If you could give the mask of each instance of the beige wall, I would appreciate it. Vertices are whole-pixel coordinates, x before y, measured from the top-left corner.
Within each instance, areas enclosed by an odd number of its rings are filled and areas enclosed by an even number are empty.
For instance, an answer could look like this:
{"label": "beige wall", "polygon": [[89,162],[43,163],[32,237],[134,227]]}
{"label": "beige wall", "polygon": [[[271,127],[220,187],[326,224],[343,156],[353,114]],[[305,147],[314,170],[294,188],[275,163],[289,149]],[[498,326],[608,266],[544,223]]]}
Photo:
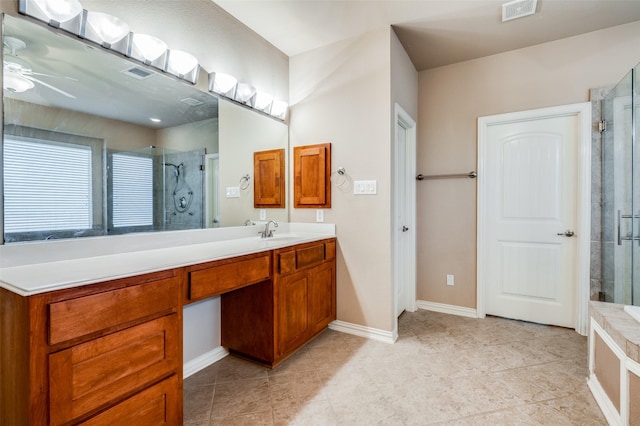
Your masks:
{"label": "beige wall", "polygon": [[[284,148],[287,159],[288,135],[288,127],[281,122],[255,112],[231,102],[221,101],[219,105],[219,115],[220,123],[219,144],[220,164],[219,168],[220,184],[220,226],[241,226],[248,218],[255,221],[259,220],[259,209],[254,209],[254,191],[253,152]],[[226,198],[225,187],[239,187],[241,176],[250,175],[249,186],[244,190],[240,190],[240,198]],[[266,213],[266,220],[288,221],[288,210],[284,208],[267,208]],[[288,194],[285,194],[286,205],[291,205]],[[285,177],[289,167],[285,166]]]}
{"label": "beige wall", "polygon": [[190,151],[205,148],[207,154],[218,153],[218,117],[163,129],[157,130],[157,145],[168,149],[180,151]]}
{"label": "beige wall", "polygon": [[[392,299],[390,222],[391,224],[391,166],[392,102],[390,86],[392,57],[403,58],[394,75],[400,80],[408,67],[405,59],[398,50],[390,29],[376,31],[290,58],[290,93],[291,101],[290,140],[291,146],[307,145],[327,142],[332,142],[332,171],[343,166],[351,180],[377,180],[377,195],[353,196],[353,185],[332,186],[332,208],[325,210],[324,221],[336,224],[339,248],[337,270],[337,315],[339,320],[378,329],[392,331],[395,326]],[[411,111],[417,104],[402,84],[396,84],[393,96]],[[291,218],[293,222],[315,222],[315,209],[292,209]]]}
{"label": "beige wall", "polygon": [[[476,170],[477,117],[501,113],[588,101],[589,88],[613,85],[627,73],[640,59],[637,48],[640,43],[640,21],[571,38],[421,72],[419,78],[418,172],[426,174],[461,173]],[[476,307],[476,184],[474,180],[459,180],[419,181],[417,190],[418,242],[418,299],[472,308]],[[455,274],[455,287],[446,286],[446,274]]]}

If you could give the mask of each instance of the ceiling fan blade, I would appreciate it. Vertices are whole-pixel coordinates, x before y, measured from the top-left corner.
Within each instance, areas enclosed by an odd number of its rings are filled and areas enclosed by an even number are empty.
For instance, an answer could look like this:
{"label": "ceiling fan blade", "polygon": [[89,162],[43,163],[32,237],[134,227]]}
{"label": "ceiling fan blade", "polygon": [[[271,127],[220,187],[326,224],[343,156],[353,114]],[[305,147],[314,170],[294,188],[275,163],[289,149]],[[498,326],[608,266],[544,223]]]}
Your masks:
{"label": "ceiling fan blade", "polygon": [[33,77],[29,75],[24,75],[24,77],[28,79],[44,86],[61,94],[70,98],[75,99],[76,99],[76,97],[66,92],[51,85]]}
{"label": "ceiling fan blade", "polygon": [[47,74],[43,73],[35,72],[29,69],[24,69],[22,74],[28,75],[32,75],[48,77],[55,78],[64,79],[74,81],[79,81],[75,78],[66,76],[58,75]]}

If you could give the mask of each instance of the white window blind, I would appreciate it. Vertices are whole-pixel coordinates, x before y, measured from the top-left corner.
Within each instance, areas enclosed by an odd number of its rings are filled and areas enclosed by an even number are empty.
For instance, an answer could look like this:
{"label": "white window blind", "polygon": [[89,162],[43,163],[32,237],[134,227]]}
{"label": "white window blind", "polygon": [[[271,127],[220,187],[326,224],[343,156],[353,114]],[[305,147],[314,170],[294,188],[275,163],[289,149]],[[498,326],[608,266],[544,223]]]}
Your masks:
{"label": "white window blind", "polygon": [[111,172],[112,176],[112,218],[114,227],[137,226],[148,226],[153,224],[153,169],[152,158],[124,153],[112,154]]}
{"label": "white window blind", "polygon": [[91,147],[83,145],[70,144],[34,139],[24,139],[5,137],[4,144],[4,200],[5,218],[4,229],[5,233],[18,232],[47,231],[87,229],[92,227],[92,188]]}

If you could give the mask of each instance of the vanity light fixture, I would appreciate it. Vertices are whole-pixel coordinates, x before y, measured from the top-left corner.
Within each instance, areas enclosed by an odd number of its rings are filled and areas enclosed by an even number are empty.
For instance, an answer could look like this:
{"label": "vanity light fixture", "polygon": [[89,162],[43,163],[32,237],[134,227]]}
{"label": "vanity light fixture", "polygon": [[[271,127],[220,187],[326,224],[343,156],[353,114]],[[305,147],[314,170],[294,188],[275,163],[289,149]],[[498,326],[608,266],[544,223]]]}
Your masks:
{"label": "vanity light fixture", "polygon": [[128,48],[130,32],[129,27],[124,21],[114,16],[104,13],[87,11],[83,33],[81,36],[106,48],[125,54]]}
{"label": "vanity light fixture", "polygon": [[19,13],[32,17],[46,23],[52,27],[59,28],[79,36],[82,27],[83,9],[80,3],[76,0],[19,0],[19,5],[18,7]]}
{"label": "vanity light fixture", "polygon": [[270,95],[263,92],[257,92],[255,96],[254,103],[254,109],[264,112],[268,114],[270,113],[273,102],[273,97]]}
{"label": "vanity light fixture", "polygon": [[238,83],[236,78],[228,74],[215,72],[211,72],[209,75],[209,91],[232,99],[234,98],[237,84]]}
{"label": "vanity light fixture", "polygon": [[192,55],[186,52],[179,50],[170,50],[168,57],[167,67],[166,71],[182,79],[190,82],[194,85],[197,81],[200,67],[197,59]]}
{"label": "vanity light fixture", "polygon": [[150,35],[133,33],[131,39],[131,44],[128,56],[142,62],[146,65],[154,66],[164,71],[166,67],[168,48],[166,43],[158,38]]}
{"label": "vanity light fixture", "polygon": [[284,121],[288,107],[287,103],[283,101],[274,101],[271,108],[270,115],[271,115]]}
{"label": "vanity light fixture", "polygon": [[245,104],[253,107],[254,97],[256,93],[256,88],[246,83],[238,83],[237,85],[236,92],[234,98],[237,102]]}

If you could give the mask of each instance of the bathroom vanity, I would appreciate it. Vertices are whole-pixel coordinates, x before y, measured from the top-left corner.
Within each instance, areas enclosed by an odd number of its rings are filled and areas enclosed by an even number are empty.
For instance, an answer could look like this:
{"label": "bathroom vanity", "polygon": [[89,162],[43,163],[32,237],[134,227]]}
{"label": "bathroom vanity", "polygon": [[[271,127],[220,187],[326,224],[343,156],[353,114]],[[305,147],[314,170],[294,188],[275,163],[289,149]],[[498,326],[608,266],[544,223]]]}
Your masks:
{"label": "bathroom vanity", "polygon": [[[24,260],[0,270],[0,369],[2,376],[0,387],[0,425],[78,424],[105,425],[133,423],[137,425],[182,424],[183,308],[191,303],[220,295],[222,308],[222,343],[231,352],[273,368],[320,332],[336,317],[335,266],[336,241],[333,233],[290,232],[265,239],[253,235],[208,242],[209,235],[232,235],[234,230],[207,230],[198,235],[191,231],[180,231],[174,235],[149,237],[172,239],[172,245],[162,248],[144,249],[144,243],[134,251],[120,252],[111,238],[112,248],[104,248],[92,241],[68,243],[93,255],[63,259],[60,254],[45,254],[43,243],[13,248],[3,246],[3,254]],[[45,263],[23,263],[29,252],[36,261],[43,256],[50,256]],[[123,236],[135,248],[135,236]]]}

